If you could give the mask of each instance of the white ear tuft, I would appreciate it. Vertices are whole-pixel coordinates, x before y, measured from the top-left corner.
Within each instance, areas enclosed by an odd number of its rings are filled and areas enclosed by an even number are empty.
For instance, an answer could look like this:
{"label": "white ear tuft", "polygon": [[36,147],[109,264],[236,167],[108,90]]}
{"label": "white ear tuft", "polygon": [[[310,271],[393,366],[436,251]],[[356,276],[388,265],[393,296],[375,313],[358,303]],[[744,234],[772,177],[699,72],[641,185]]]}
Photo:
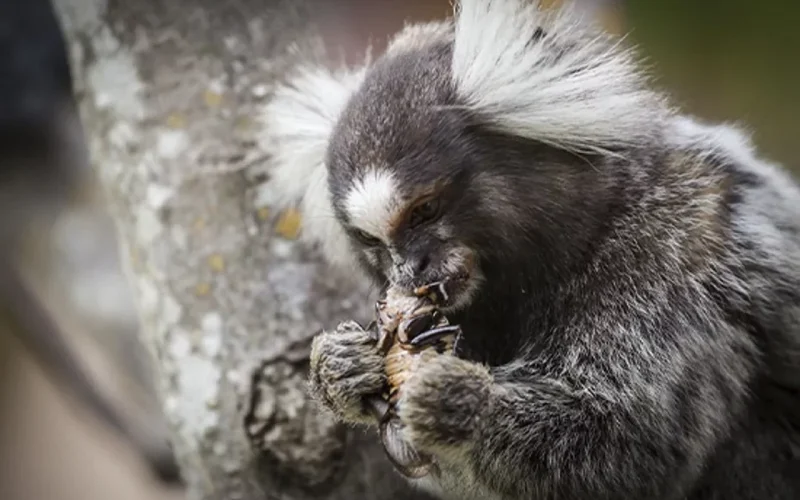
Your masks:
{"label": "white ear tuft", "polygon": [[451,42],[453,38],[453,24],[451,19],[441,21],[427,22],[412,24],[406,24],[402,30],[392,37],[387,46],[385,54],[390,56],[395,55],[400,53],[425,47],[438,42]]}
{"label": "white ear tuft", "polygon": [[347,238],[334,215],[327,184],[327,171],[324,161],[329,140],[334,127],[347,102],[363,81],[365,69],[353,71],[332,71],[320,65],[306,65],[297,69],[295,74],[276,89],[271,99],[264,108],[261,118],[268,132],[262,139],[264,149],[271,154],[269,190],[275,193],[274,202],[282,208],[298,205],[303,218],[301,234],[305,241],[319,245],[327,259],[334,265],[350,267],[354,262]]}
{"label": "white ear tuft", "polygon": [[685,115],[676,116],[671,120],[667,139],[670,146],[679,150],[693,150],[712,157],[720,157],[738,164],[748,164],[756,159],[756,151],[749,132],[743,126],[732,123],[724,123],[710,124],[693,117]]}
{"label": "white ear tuft", "polygon": [[662,129],[667,109],[663,97],[648,88],[646,76],[639,70],[633,51],[624,48],[608,35],[581,19],[580,10],[568,5],[558,11],[541,9],[537,2],[522,0],[459,0],[455,7],[455,39],[452,71],[457,92],[470,108],[499,130],[577,152],[608,152],[620,147],[634,147],[649,143]]}

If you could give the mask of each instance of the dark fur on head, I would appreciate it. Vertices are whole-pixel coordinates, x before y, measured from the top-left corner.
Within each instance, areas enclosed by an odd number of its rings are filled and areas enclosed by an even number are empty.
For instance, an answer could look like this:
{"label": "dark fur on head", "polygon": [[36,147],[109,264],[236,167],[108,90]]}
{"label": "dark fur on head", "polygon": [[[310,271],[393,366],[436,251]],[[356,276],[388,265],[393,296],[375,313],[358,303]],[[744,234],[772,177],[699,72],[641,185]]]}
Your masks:
{"label": "dark fur on head", "polygon": [[[461,249],[464,255],[474,256],[471,272],[483,284],[483,276],[488,273],[494,278],[486,286],[500,284],[502,289],[486,291],[491,303],[513,289],[532,289],[549,274],[566,272],[581,259],[613,211],[627,173],[622,169],[597,169],[593,162],[605,161],[594,154],[581,155],[484,127],[479,116],[465,108],[455,93],[450,72],[453,44],[442,42],[376,61],[344,110],[333,131],[327,155],[328,180],[334,211],[350,236],[362,266],[379,284],[390,280],[409,289],[448,277],[447,256]],[[371,239],[364,241],[346,208],[349,190],[358,179],[382,170],[391,172],[401,201],[410,204],[434,190],[437,213],[432,219],[413,226],[408,210],[393,228],[390,248]]]}
{"label": "dark fur on head", "polygon": [[[454,291],[448,314],[464,331],[469,360],[445,355],[425,366],[405,387],[399,410],[413,444],[437,457],[441,470],[427,485],[444,497],[464,499],[792,499],[800,497],[800,235],[800,190],[788,175],[755,155],[747,137],[731,126],[705,126],[667,108],[662,97],[647,91],[627,55],[599,37],[587,49],[585,33],[568,17],[547,18],[521,0],[463,0],[455,23],[409,28],[361,78],[335,110],[317,172],[329,189],[326,196],[345,236],[345,248],[380,286],[387,281],[410,289],[433,279],[470,274]],[[361,421],[352,405],[363,395],[353,382],[361,374],[352,360],[374,358],[370,347],[345,352],[336,335],[324,334],[314,345],[312,389],[345,420]],[[289,108],[280,93],[267,114],[278,124]],[[492,49],[493,37],[502,35],[509,31],[508,46]],[[513,67],[504,50],[522,55]],[[532,42],[515,45],[514,40],[527,35]],[[505,72],[491,73],[490,60]]]}

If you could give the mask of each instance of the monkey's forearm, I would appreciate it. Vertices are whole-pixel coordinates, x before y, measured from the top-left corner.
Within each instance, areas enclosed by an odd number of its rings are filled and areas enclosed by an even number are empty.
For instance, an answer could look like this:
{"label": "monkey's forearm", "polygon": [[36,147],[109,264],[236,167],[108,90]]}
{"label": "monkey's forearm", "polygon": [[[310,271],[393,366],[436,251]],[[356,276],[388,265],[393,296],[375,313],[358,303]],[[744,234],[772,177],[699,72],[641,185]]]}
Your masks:
{"label": "monkey's forearm", "polygon": [[577,386],[567,381],[530,372],[521,379],[518,372],[511,377],[497,376],[485,413],[480,419],[470,457],[475,477],[489,489],[512,498],[533,498],[654,499],[671,498],[695,477],[703,459],[719,438],[722,423],[726,420],[725,405],[714,403],[721,400],[724,387],[714,387],[707,373],[696,374],[712,387],[651,386],[624,381],[625,385],[609,391],[609,383]]}

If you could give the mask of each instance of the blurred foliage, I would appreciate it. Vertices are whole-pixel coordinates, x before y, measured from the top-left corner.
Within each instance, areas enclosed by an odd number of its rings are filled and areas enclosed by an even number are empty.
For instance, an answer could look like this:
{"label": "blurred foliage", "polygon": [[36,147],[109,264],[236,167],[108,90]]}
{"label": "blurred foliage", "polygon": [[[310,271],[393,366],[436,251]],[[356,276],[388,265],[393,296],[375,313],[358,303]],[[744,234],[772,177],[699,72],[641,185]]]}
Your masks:
{"label": "blurred foliage", "polygon": [[800,57],[800,2],[779,0],[626,0],[625,5],[625,31],[629,33],[630,40],[640,45],[644,56],[648,58],[662,87],[671,91],[682,108],[703,118],[715,120],[738,121],[750,129],[758,146],[768,158],[780,162],[800,175],[800,155],[794,147],[800,138],[800,69],[797,62]]}

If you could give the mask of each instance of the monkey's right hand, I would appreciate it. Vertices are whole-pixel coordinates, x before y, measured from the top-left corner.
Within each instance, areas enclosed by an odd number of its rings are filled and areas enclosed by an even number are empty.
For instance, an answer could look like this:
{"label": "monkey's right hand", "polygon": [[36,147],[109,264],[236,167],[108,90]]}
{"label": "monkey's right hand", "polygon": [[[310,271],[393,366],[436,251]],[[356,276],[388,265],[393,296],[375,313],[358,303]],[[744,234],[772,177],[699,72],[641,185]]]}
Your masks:
{"label": "monkey's right hand", "polygon": [[309,383],[311,393],[314,398],[333,413],[335,417],[345,422],[372,425],[377,423],[374,413],[370,411],[367,402],[368,398],[379,397],[385,387],[384,358],[379,352],[375,336],[354,321],[345,321],[337,326],[334,332],[323,331],[314,338],[311,349]]}

